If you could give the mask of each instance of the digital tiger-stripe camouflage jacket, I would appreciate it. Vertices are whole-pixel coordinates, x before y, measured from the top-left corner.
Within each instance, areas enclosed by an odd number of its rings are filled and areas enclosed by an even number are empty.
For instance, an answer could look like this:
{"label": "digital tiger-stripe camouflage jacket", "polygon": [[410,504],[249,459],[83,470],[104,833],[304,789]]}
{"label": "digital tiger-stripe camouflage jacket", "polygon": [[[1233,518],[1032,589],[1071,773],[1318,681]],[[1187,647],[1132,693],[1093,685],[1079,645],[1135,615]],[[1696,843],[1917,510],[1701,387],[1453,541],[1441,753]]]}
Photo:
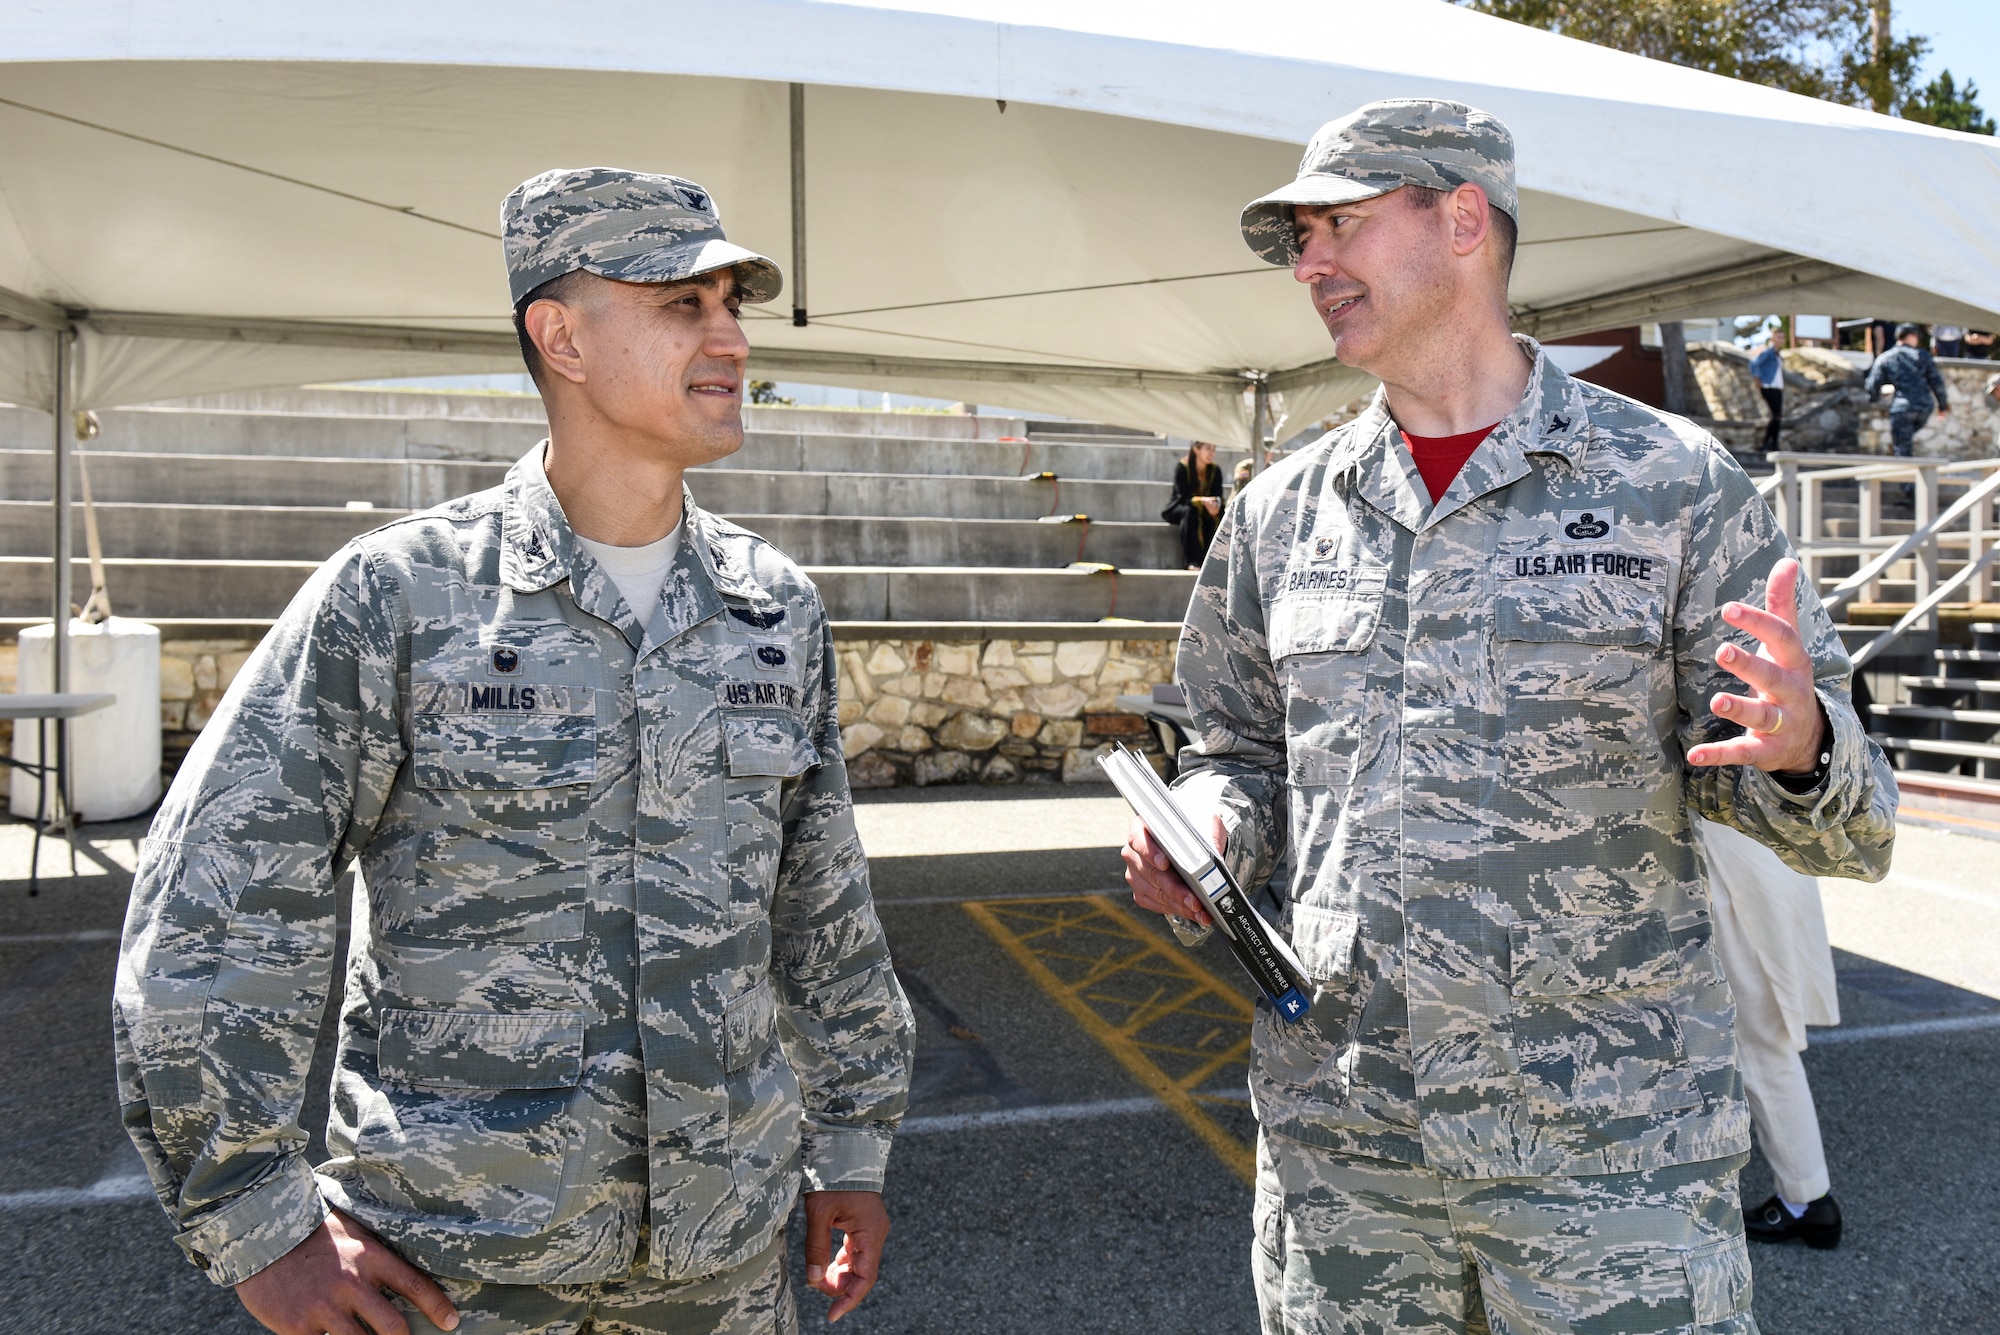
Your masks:
{"label": "digital tiger-stripe camouflage jacket", "polygon": [[[671,1278],[723,1271],[767,1245],[800,1188],[878,1189],[908,1083],[912,1025],[872,904],[839,744],[830,633],[816,589],[772,546],[687,504],[685,534],[658,606],[637,617],[575,538],[532,457],[495,488],[359,537],[314,576],[243,670],[181,769],[142,850],[122,950],[114,1016],[124,1116],[185,1249],[217,1282],[235,1284],[290,1250],[338,1205],[433,1273],[501,1283],[585,1282],[626,1275],[649,1223],[651,1273]],[[297,1119],[335,951],[335,881],[351,862],[361,868],[327,1141],[334,1157],[314,1174]]]}
{"label": "digital tiger-stripe camouflage jacket", "polygon": [[1231,832],[1230,858],[1253,886],[1272,876],[1290,937],[1318,986],[1308,1021],[1288,1027],[1264,1009],[1256,1025],[1251,1087],[1263,1125],[1301,1141],[1468,1177],[1603,1174],[1716,1158],[1748,1150],[1748,1119],[1735,1064],[1732,1002],[1710,942],[1708,895],[1688,812],[1744,830],[1808,873],[1876,880],[1888,869],[1896,797],[1895,780],[1849,704],[1849,662],[1815,595],[1801,594],[1802,628],[1833,734],[1831,777],[1804,797],[1751,768],[1690,769],[1685,749],[1735,731],[1709,714],[1712,693],[1745,689],[1715,664],[1726,601],[1756,602],[1788,545],[1749,479],[1714,439],[1685,422],[1571,378],[1524,341],[1536,361],[1524,400],[1482,445],[1435,507],[1382,402],[1261,477],[1225,518],[1192,598],[1177,666],[1198,733],[1179,787],[1193,808],[1218,808]]}

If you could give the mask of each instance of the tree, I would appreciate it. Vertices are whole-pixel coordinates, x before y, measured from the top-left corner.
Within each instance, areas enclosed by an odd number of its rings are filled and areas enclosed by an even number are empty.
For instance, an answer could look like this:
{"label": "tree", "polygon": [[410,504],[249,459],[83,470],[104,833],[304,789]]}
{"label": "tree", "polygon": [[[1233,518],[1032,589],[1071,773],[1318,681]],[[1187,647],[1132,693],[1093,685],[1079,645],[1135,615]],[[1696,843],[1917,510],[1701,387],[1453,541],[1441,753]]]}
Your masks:
{"label": "tree", "polygon": [[1985,114],[1978,102],[1978,86],[1969,78],[1961,91],[1947,68],[1926,86],[1906,99],[1901,108],[1901,115],[1909,119],[1944,128],[1991,136],[1996,134],[1996,121]]}
{"label": "tree", "polygon": [[1842,39],[1839,60],[1846,95],[1832,99],[1867,106],[1883,114],[1892,114],[1908,96],[1922,58],[1929,48],[1928,39],[1915,35],[1896,40],[1891,29],[1891,0],[1854,0],[1846,25],[1840,31]]}
{"label": "tree", "polygon": [[1894,114],[1907,105],[1932,106],[1914,87],[1919,65],[1931,43],[1919,35],[1894,36],[1890,0],[1457,0],[1482,12],[1616,49],[1806,95]]}

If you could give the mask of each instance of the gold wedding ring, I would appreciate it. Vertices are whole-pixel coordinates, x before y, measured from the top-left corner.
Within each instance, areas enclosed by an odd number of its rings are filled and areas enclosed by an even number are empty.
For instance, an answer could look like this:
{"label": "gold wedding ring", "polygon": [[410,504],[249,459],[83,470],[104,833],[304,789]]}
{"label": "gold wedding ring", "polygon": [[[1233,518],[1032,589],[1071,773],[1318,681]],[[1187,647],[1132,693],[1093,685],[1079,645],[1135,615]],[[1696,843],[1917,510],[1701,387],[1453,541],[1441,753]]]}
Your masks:
{"label": "gold wedding ring", "polygon": [[1784,716],[1781,709],[1774,705],[1773,710],[1776,715],[1776,720],[1770,728],[1766,729],[1756,730],[1761,736],[1775,736],[1781,729],[1784,722]]}

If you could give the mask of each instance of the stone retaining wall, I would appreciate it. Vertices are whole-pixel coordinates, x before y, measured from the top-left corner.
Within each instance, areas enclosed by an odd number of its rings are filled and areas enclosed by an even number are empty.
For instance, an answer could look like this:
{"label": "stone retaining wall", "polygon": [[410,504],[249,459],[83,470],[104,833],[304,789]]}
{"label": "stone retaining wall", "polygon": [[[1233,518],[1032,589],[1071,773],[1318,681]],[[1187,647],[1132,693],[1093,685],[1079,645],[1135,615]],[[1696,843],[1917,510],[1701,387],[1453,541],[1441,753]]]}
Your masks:
{"label": "stone retaining wall", "polygon": [[884,640],[838,641],[842,741],[852,783],[856,788],[965,782],[1102,781],[1094,759],[1117,740],[1154,754],[1160,749],[1141,717],[1116,711],[1117,695],[1147,693],[1154,684],[1171,681],[1175,640],[987,640],[983,641]]}
{"label": "stone retaining wall", "polygon": [[[1786,398],[1780,450],[1892,455],[1886,398],[1872,403],[1862,389],[1866,373],[1830,351],[1810,349],[1786,349],[1781,354],[1786,373]],[[1914,440],[1916,457],[1960,461],[2000,455],[2000,406],[1984,394],[1986,380],[2000,370],[2000,363],[1967,359],[1940,359],[1938,364],[1946,382],[1949,416],[1932,418]],[[1750,354],[1728,343],[1703,343],[1690,346],[1690,364],[1706,406],[1705,424],[1733,449],[1747,453],[1758,448],[1768,414],[1749,367]]]}
{"label": "stone retaining wall", "polygon": [[[1155,683],[1171,681],[1175,640],[1167,639],[1053,641],[997,639],[958,642],[884,639],[837,641],[843,747],[855,788],[968,782],[1101,781],[1094,757],[1115,740],[1156,755],[1160,749],[1141,717],[1117,712],[1119,694],[1146,694]],[[164,768],[173,773],[259,641],[247,638],[163,640],[161,652],[161,717]],[[0,693],[16,690],[18,646],[0,642]],[[11,748],[12,724],[0,719],[0,748]],[[5,797],[11,768],[0,765],[0,797]]]}

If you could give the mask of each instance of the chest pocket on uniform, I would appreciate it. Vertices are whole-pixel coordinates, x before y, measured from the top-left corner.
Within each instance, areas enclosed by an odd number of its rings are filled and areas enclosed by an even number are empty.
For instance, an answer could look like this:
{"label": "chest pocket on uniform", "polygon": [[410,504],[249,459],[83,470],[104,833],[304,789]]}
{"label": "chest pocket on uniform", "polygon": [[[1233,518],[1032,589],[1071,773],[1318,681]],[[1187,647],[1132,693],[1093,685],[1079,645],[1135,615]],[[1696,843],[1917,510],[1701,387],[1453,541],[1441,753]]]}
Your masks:
{"label": "chest pocket on uniform", "polygon": [[1352,783],[1362,737],[1367,727],[1365,683],[1370,653],[1380,627],[1387,570],[1375,565],[1323,568],[1307,565],[1289,569],[1268,614],[1269,648],[1286,696],[1289,782],[1296,788],[1345,789]]}
{"label": "chest pocket on uniform", "polygon": [[1635,786],[1641,783],[1661,752],[1653,724],[1655,696],[1667,683],[1662,654],[1666,590],[1663,583],[1575,579],[1545,583],[1503,582],[1495,601],[1495,667],[1505,700],[1507,769],[1511,783],[1551,789]]}
{"label": "chest pocket on uniform", "polygon": [[416,861],[414,903],[388,906],[384,926],[413,935],[485,943],[576,939],[582,933],[588,809],[596,768],[595,689],[566,684],[415,685],[410,778],[421,800],[424,832]]}
{"label": "chest pocket on uniform", "polygon": [[725,763],[724,802],[731,897],[736,903],[768,907],[782,845],[781,804],[784,781],[802,776],[821,761],[799,717],[786,711],[724,709],[721,724]]}
{"label": "chest pocket on uniform", "polygon": [[745,712],[724,715],[722,728],[728,772],[732,779],[781,778],[797,777],[820,762],[817,750],[806,736],[801,722],[791,715],[778,713]]}

